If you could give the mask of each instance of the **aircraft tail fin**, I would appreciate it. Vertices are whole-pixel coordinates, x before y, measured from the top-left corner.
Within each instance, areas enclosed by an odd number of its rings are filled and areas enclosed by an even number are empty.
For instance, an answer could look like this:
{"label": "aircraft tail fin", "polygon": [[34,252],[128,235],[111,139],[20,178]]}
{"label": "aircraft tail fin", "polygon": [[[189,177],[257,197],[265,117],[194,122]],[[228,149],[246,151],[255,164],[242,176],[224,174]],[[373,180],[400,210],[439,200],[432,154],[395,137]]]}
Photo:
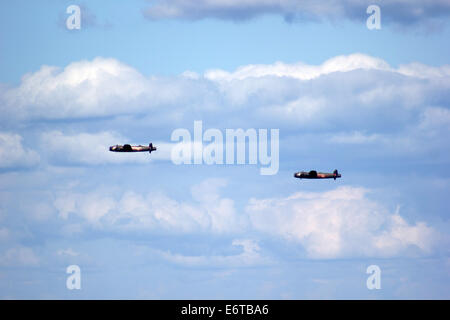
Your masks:
{"label": "aircraft tail fin", "polygon": [[336,168],[333,172],[334,179],[335,181],[337,177],[341,177],[340,176],[337,169]]}
{"label": "aircraft tail fin", "polygon": [[150,154],[153,150],[154,151],[158,149],[152,145],[154,144],[150,143],[149,144],[149,152]]}

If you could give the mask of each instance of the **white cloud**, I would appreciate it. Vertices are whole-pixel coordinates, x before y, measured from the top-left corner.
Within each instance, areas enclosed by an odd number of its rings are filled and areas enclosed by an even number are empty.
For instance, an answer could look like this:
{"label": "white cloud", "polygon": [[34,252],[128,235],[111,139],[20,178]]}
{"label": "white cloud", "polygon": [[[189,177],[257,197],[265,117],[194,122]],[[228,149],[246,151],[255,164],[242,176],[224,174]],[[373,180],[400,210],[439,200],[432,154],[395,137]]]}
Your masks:
{"label": "white cloud", "polygon": [[[148,194],[144,195],[133,192],[125,192],[120,198],[98,192],[94,192],[87,194],[67,193],[56,198],[54,205],[62,219],[66,220],[73,214],[81,218],[91,226],[108,230],[125,231],[135,231],[171,233],[200,233],[209,232],[219,234],[226,233],[230,234],[242,231],[245,227],[247,221],[235,211],[233,200],[219,197],[218,188],[224,185],[222,181],[213,179],[203,181],[199,186],[193,186],[194,202],[179,202],[161,194]],[[198,190],[205,190],[206,194],[199,196]]]}
{"label": "white cloud", "polygon": [[260,250],[261,250],[257,242],[251,239],[235,239],[232,243],[233,246],[238,246],[242,247],[242,252],[236,255],[232,255],[190,256],[163,251],[158,253],[165,259],[173,263],[191,267],[205,266],[222,267],[226,268],[241,267],[260,265],[264,265],[273,263],[272,260],[261,255]]}
{"label": "white cloud", "polygon": [[411,225],[406,222],[398,213],[390,214],[387,209],[366,197],[367,190],[353,187],[341,187],[324,193],[300,192],[286,198],[260,199],[251,199],[246,209],[250,217],[252,225],[258,230],[299,243],[304,247],[309,257],[314,258],[334,258],[354,256],[371,257],[387,257],[405,254],[426,254],[430,253],[436,239],[435,231],[422,222]]}
{"label": "white cloud", "polygon": [[[22,77],[20,86],[5,91],[3,111],[5,115],[14,119],[61,119],[72,118],[101,117],[114,115],[131,114],[138,112],[153,113],[155,107],[173,108],[175,112],[179,109],[178,103],[182,100],[186,103],[192,104],[192,101],[204,101],[209,94],[201,80],[190,77],[182,76],[174,78],[156,77],[146,77],[135,69],[115,59],[98,57],[91,61],[83,61],[73,62],[63,69],[51,66],[43,66],[36,72],[27,74]],[[202,92],[202,96],[198,97],[198,92]],[[156,122],[155,117],[151,119]]]}
{"label": "white cloud", "polygon": [[319,65],[310,65],[302,63],[287,64],[280,62],[274,64],[264,65],[249,65],[238,68],[236,71],[230,73],[223,70],[210,70],[205,73],[205,78],[212,80],[242,80],[247,78],[272,76],[281,77],[289,77],[304,80],[314,79],[323,75],[335,72],[347,72],[358,69],[394,71],[384,60],[372,57],[362,54],[353,54],[346,56],[338,56],[330,59]]}
{"label": "white cloud", "polygon": [[[393,68],[381,59],[357,53],[352,55],[334,57],[319,65],[310,65],[302,63],[287,64],[280,62],[267,65],[251,65],[243,66],[232,72],[221,70],[210,70],[201,76],[188,71],[177,77],[166,78],[160,77],[145,77],[138,71],[114,59],[97,58],[91,61],[83,61],[71,63],[63,70],[54,67],[44,66],[38,71],[24,76],[20,86],[7,90],[3,93],[5,101],[4,116],[22,119],[56,119],[112,116],[141,113],[151,115],[152,121],[170,120],[179,122],[185,113],[185,109],[189,107],[191,112],[222,113],[233,111],[233,107],[256,109],[266,106],[278,105],[282,109],[290,109],[295,100],[312,101],[323,98],[325,92],[335,98],[334,82],[317,83],[314,90],[305,91],[301,88],[308,83],[302,81],[316,79],[338,72],[343,73],[336,81],[340,86],[345,83],[345,97],[349,94],[361,100],[356,102],[379,104],[381,96],[386,102],[395,102],[399,98],[407,99],[411,97],[411,92],[417,92],[412,101],[419,101],[429,84],[421,82],[413,83],[418,90],[412,90],[407,78],[401,81],[391,79],[393,75],[403,75],[415,79],[437,79],[433,85],[448,87],[448,83],[445,79],[450,76],[450,66],[435,67],[414,64]],[[374,73],[360,81],[351,70],[382,71],[382,74]]]}
{"label": "white cloud", "polygon": [[436,67],[430,66],[415,62],[416,63],[412,63],[404,65],[400,65],[397,71],[401,74],[421,78],[435,78],[446,77],[450,76],[450,65],[445,65],[440,67]]}
{"label": "white cloud", "polygon": [[68,218],[69,213],[75,213],[79,215],[90,223],[94,224],[98,224],[100,219],[108,213],[112,209],[115,207],[115,200],[110,197],[103,197],[96,194],[90,194],[82,196],[74,194],[63,198],[59,198],[55,200],[54,204],[58,211],[61,218],[66,219]]}
{"label": "white cloud", "polygon": [[393,68],[385,60],[359,53],[353,53],[355,54],[337,56],[329,59],[319,65],[309,65],[301,62],[292,64],[288,64],[281,62],[265,65],[250,65],[239,67],[235,72],[228,72],[220,69],[210,70],[205,73],[205,78],[212,80],[224,80],[228,81],[235,80],[242,80],[247,78],[272,76],[281,77],[289,77],[304,80],[310,80],[328,74],[336,72],[348,72],[361,69],[366,70],[374,70],[385,71],[418,78],[437,78],[450,76],[450,66],[446,65],[439,67],[434,67],[416,63],[402,65],[398,68]]}
{"label": "white cloud", "polygon": [[[135,100],[144,92],[146,80],[141,74],[134,69],[114,59],[97,58],[92,61],[83,61],[71,63],[62,72],[58,67],[42,66],[40,70],[34,73],[30,73],[23,76],[21,85],[7,93],[6,100],[11,105],[16,106],[14,113],[21,115],[23,111],[27,117],[65,118],[69,113],[72,117],[83,117],[87,115],[96,116],[118,112],[117,107],[119,103],[125,103]],[[129,108],[130,104],[125,105]]]}
{"label": "white cloud", "polygon": [[410,246],[415,246],[420,249],[421,252],[426,253],[430,253],[436,236],[435,231],[423,222],[419,222],[414,225],[410,225],[397,213],[389,217],[388,224],[388,229],[382,232],[374,237],[374,247],[381,252],[383,256],[395,256],[401,250]]}
{"label": "white cloud", "polygon": [[225,198],[221,198],[219,194],[219,190],[227,185],[227,181],[223,179],[207,179],[191,188],[192,198],[202,204],[202,209],[206,211],[210,217],[210,226],[212,231],[220,233],[229,232],[234,229],[237,231],[242,230],[246,221],[239,217],[238,213],[234,210],[234,204],[233,200]]}
{"label": "white cloud", "polygon": [[22,145],[23,137],[19,134],[4,132],[0,132],[0,168],[9,168],[26,167],[30,167],[36,165],[39,161],[39,155],[34,151],[30,149],[26,148]]}
{"label": "white cloud", "polygon": [[[410,224],[398,212],[392,213],[381,204],[367,197],[368,190],[356,187],[342,187],[326,192],[299,192],[285,198],[250,199],[243,214],[235,210],[233,200],[220,197],[218,189],[226,185],[223,180],[209,179],[191,188],[194,201],[179,202],[160,194],[143,195],[128,191],[119,197],[93,192],[86,194],[72,193],[58,196],[54,203],[62,219],[68,219],[72,214],[81,218],[85,221],[84,227],[89,226],[112,232],[135,232],[167,234],[213,234],[242,235],[256,231],[264,235],[283,239],[302,246],[310,258],[373,257],[386,257],[430,254],[433,250],[438,236],[436,231],[422,222]],[[167,258],[176,261],[184,261],[189,264],[211,263],[204,257],[185,257],[167,253]],[[243,242],[244,253],[248,254],[260,250],[251,243]]]}
{"label": "white cloud", "polygon": [[[13,114],[21,119],[80,119],[94,117],[112,117],[110,121],[102,121],[102,131],[80,133],[78,125],[42,134],[40,152],[48,157],[51,163],[64,163],[97,165],[102,164],[140,163],[145,164],[155,159],[169,160],[173,144],[167,143],[171,130],[178,127],[192,128],[193,121],[201,119],[206,127],[233,128],[278,128],[283,132],[293,132],[298,135],[308,132],[320,133],[328,141],[355,146],[376,145],[384,149],[385,155],[392,151],[396,154],[424,154],[439,147],[441,140],[435,138],[446,134],[446,126],[441,124],[449,107],[450,66],[433,67],[415,63],[394,68],[382,59],[357,53],[352,55],[334,57],[318,65],[299,63],[287,64],[279,62],[273,64],[243,66],[233,71],[211,70],[202,75],[186,72],[179,76],[167,78],[154,76],[146,77],[136,70],[114,59],[97,58],[91,61],[74,62],[64,69],[45,67],[34,73],[26,75],[18,87],[3,92],[7,102],[3,107],[8,120],[8,111],[15,110]],[[140,154],[117,154],[107,151],[111,144],[133,143],[120,133],[121,127],[149,128],[150,122],[158,127],[159,141],[152,141],[159,149],[148,158]]]}

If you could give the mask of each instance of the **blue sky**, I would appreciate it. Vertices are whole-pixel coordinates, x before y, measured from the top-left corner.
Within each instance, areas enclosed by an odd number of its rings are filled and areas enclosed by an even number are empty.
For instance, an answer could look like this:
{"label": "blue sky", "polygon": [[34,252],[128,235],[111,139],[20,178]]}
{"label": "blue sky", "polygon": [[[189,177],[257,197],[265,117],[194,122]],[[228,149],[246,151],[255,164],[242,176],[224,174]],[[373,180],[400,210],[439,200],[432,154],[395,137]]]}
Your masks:
{"label": "blue sky", "polygon": [[[371,299],[448,298],[450,274],[448,196],[450,182],[448,140],[450,123],[449,4],[440,1],[411,3],[374,1],[381,9],[381,31],[366,28],[368,1],[314,4],[310,1],[213,1],[201,5],[195,1],[162,0],[156,1],[96,1],[77,3],[69,1],[2,2],[0,13],[0,194],[0,298],[126,298],[160,298]],[[204,129],[280,129],[279,170],[276,175],[260,176],[259,165],[174,165],[170,159],[171,133],[179,127],[193,132],[194,120],[202,120]],[[151,141],[159,148],[156,153],[131,155],[109,153],[108,145],[126,143],[145,144]],[[339,181],[299,181],[293,178],[293,172],[314,169],[330,172],[336,168],[343,174]],[[73,3],[81,6],[81,30],[69,30],[65,28],[66,8]],[[82,290],[67,290],[65,269],[73,263],[81,267]],[[380,291],[366,289],[366,268],[375,263],[382,271]]]}

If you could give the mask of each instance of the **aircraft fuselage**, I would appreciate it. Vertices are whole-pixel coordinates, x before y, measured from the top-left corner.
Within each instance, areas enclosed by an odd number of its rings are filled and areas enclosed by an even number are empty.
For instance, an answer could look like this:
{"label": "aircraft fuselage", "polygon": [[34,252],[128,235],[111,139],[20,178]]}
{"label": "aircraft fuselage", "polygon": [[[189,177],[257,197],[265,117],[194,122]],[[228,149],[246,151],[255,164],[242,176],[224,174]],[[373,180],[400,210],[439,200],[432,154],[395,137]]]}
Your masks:
{"label": "aircraft fuselage", "polygon": [[147,151],[151,153],[151,152],[156,150],[156,146],[155,148],[150,142],[149,146],[138,145],[136,146],[132,146],[128,144],[122,145],[118,145],[110,146],[109,150],[115,152],[147,152]]}
{"label": "aircraft fuselage", "polygon": [[312,170],[308,172],[303,171],[295,173],[294,176],[295,178],[306,179],[332,179],[341,178],[341,173],[340,175],[336,169],[333,173],[326,173],[318,172],[314,170]]}

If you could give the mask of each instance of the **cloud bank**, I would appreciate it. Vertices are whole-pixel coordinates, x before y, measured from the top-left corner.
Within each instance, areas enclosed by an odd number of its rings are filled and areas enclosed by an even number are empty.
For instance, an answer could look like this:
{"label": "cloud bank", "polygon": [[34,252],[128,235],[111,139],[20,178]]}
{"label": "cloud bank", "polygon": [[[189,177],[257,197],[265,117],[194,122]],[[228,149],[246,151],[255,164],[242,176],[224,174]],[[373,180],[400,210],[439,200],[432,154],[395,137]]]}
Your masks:
{"label": "cloud bank", "polygon": [[440,25],[450,13],[450,3],[445,0],[437,0],[424,2],[419,0],[407,1],[398,0],[386,1],[352,0],[337,1],[329,0],[322,1],[306,0],[202,0],[159,0],[144,10],[144,16],[150,20],[169,19],[180,19],[197,20],[207,18],[238,21],[247,20],[259,16],[272,14],[282,16],[287,21],[336,21],[344,19],[355,21],[363,21],[367,19],[366,9],[370,5],[380,5],[383,20],[397,25],[406,26],[421,24],[432,26]]}
{"label": "cloud bank", "polygon": [[[160,194],[144,195],[126,191],[117,201],[114,196],[107,196],[101,193],[93,192],[86,194],[67,194],[59,196],[54,203],[61,219],[66,220],[75,215],[84,221],[84,227],[94,228],[111,232],[171,234],[188,234],[241,235],[258,233],[262,235],[285,240],[302,247],[309,258],[322,259],[329,259],[351,257],[376,257],[417,256],[432,254],[438,239],[438,233],[424,222],[408,223],[398,210],[392,213],[384,206],[368,197],[369,190],[357,187],[342,187],[326,192],[299,192],[284,198],[250,199],[243,213],[236,209],[233,200],[219,196],[219,189],[226,185],[224,180],[208,179],[190,189],[195,202],[180,202]],[[184,257],[165,252],[164,257],[174,262],[185,261],[189,264],[202,264],[206,258],[196,257]],[[259,260],[258,250],[250,250],[245,241],[243,254]],[[215,257],[211,261],[227,261],[232,258]]]}
{"label": "cloud bank", "polygon": [[251,199],[246,209],[255,228],[262,231],[299,243],[305,248],[310,258],[335,258],[352,256],[367,257],[388,257],[405,254],[415,254],[430,253],[437,239],[432,228],[428,227],[423,221],[412,225],[408,224],[398,211],[393,214],[377,202],[370,200],[366,195],[368,190],[354,187],[341,187],[327,192],[299,192],[285,198],[265,199]]}
{"label": "cloud bank", "polygon": [[191,189],[193,202],[180,202],[161,194],[141,194],[133,192],[125,192],[118,198],[113,195],[108,195],[103,192],[93,192],[89,194],[78,193],[69,193],[61,195],[54,200],[54,205],[58,212],[59,217],[66,220],[72,215],[82,218],[86,226],[109,231],[132,231],[166,233],[173,234],[177,233],[186,234],[204,233],[227,234],[240,233],[246,224],[245,217],[240,216],[235,210],[233,200],[219,197],[218,190],[225,183],[219,179],[209,179]]}
{"label": "cloud bank", "polygon": [[[5,88],[0,95],[0,106],[3,116],[0,121],[9,125],[71,120],[81,123],[86,120],[102,121],[102,131],[92,127],[88,130],[66,125],[38,134],[40,141],[28,141],[36,144],[52,163],[94,165],[109,163],[147,163],[147,159],[133,155],[125,158],[103,151],[110,145],[136,141],[121,132],[121,128],[138,128],[157,135],[158,150],[151,159],[169,160],[171,147],[169,139],[172,130],[182,127],[192,130],[193,120],[203,120],[205,128],[279,128],[283,138],[288,134],[304,140],[312,150],[318,142],[333,145],[371,147],[365,152],[358,153],[372,155],[377,150],[384,150],[386,154],[424,155],[432,151],[442,153],[442,145],[448,132],[450,89],[450,65],[436,67],[415,63],[393,67],[381,59],[361,54],[333,57],[319,65],[311,65],[300,62],[291,64],[279,62],[267,65],[247,65],[230,72],[218,69],[209,70],[200,75],[188,72],[172,77],[144,76],[138,71],[115,59],[97,58],[91,61],[74,62],[63,69],[46,66],[34,73],[27,74],[17,87]],[[18,148],[17,152],[8,153],[2,166],[11,166],[15,159],[5,160],[12,156],[27,160],[27,165],[36,162],[36,155],[20,146],[19,138],[11,132],[9,137],[3,136],[3,148]],[[155,126],[161,130],[148,130]],[[139,140],[135,143],[149,143]]]}
{"label": "cloud bank", "polygon": [[[433,161],[448,163],[449,155],[445,148],[450,126],[450,70],[449,66],[434,67],[415,63],[394,67],[381,59],[361,54],[333,57],[319,65],[275,63],[268,65],[247,65],[232,71],[213,69],[201,74],[188,72],[172,77],[144,76],[138,71],[115,59],[97,58],[91,61],[74,62],[63,69],[45,66],[36,72],[25,75],[18,86],[1,90],[0,99],[4,117],[0,120],[19,131],[24,126],[33,127],[36,134],[23,135],[27,145],[33,145],[33,151],[22,144],[22,136],[11,132],[1,133],[2,167],[45,165],[45,159],[50,166],[99,166],[87,169],[80,181],[102,165],[133,163],[146,164],[154,159],[169,160],[169,140],[171,130],[181,127],[192,129],[193,120],[202,120],[206,128],[280,128],[283,152],[282,165],[298,157],[328,159],[331,151],[335,155],[333,161],[351,165],[362,157],[384,161],[408,156],[416,162]],[[222,179],[212,179],[193,185],[189,200],[179,200],[157,192],[140,192],[119,186],[116,190],[97,189],[91,184],[88,192],[66,180],[68,187],[55,188],[50,200],[61,224],[61,235],[75,235],[87,230],[114,234],[140,234],[221,236],[234,239],[247,239],[248,232],[259,238],[281,239],[301,248],[307,257],[321,259],[349,257],[383,257],[429,255],[434,252],[437,231],[422,221],[413,222],[370,198],[369,190],[350,186],[326,192],[305,192],[279,198],[243,199],[245,209],[237,208],[234,199],[221,196],[220,191],[226,184]],[[136,141],[136,137],[147,136],[148,132],[158,132],[158,151],[151,157],[120,157],[108,151],[109,145]],[[220,261],[226,255],[218,255],[211,260],[166,252],[168,260],[198,263]],[[106,167],[97,177],[103,180],[110,169]],[[141,132],[132,139],[128,138],[129,132]],[[150,130],[155,122],[162,131]]]}
{"label": "cloud bank", "polygon": [[[439,106],[448,102],[450,66],[433,67],[416,63],[393,68],[383,60],[362,54],[333,57],[320,65],[310,65],[302,63],[287,64],[280,62],[269,65],[248,65],[231,72],[218,69],[206,71],[204,75],[183,74],[176,77],[146,77],[134,69],[114,59],[97,58],[91,61],[74,62],[62,70],[54,67],[44,66],[38,71],[24,76],[20,86],[3,91],[1,108],[4,115],[3,121],[12,121],[56,119],[78,119],[142,115],[135,123],[163,121],[180,124],[196,117],[211,118],[215,115],[222,115],[235,120],[234,114],[246,111],[244,115],[251,115],[250,122],[271,120],[279,125],[307,117],[308,123],[316,127],[333,119],[341,124],[340,113],[346,118],[357,113],[371,118],[375,115],[382,116],[381,110],[389,112],[392,119],[410,117],[420,108],[427,105]],[[316,121],[315,116],[325,110],[320,122]]]}

